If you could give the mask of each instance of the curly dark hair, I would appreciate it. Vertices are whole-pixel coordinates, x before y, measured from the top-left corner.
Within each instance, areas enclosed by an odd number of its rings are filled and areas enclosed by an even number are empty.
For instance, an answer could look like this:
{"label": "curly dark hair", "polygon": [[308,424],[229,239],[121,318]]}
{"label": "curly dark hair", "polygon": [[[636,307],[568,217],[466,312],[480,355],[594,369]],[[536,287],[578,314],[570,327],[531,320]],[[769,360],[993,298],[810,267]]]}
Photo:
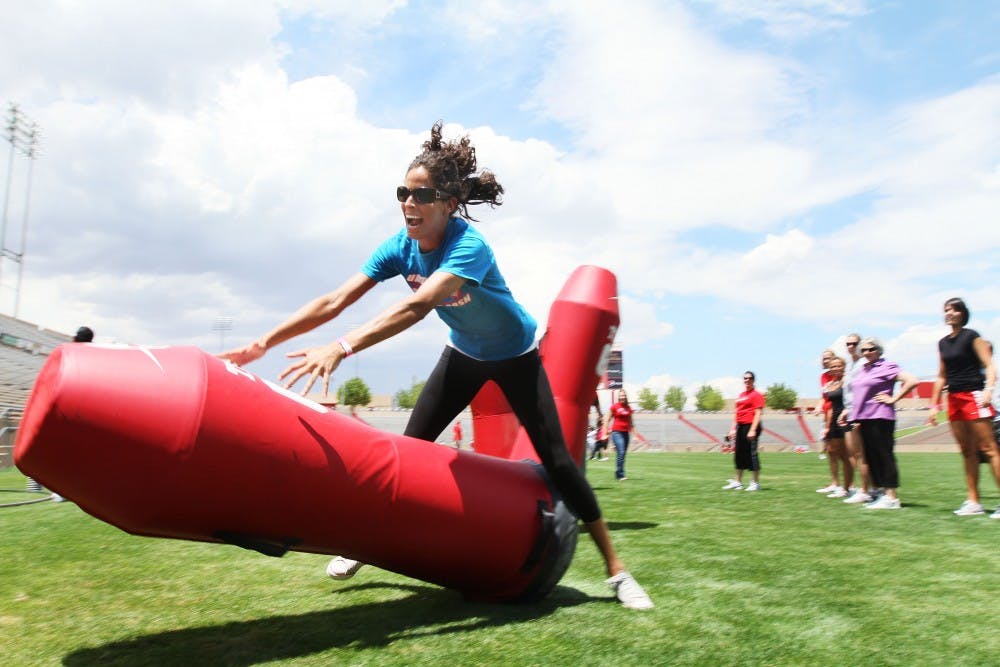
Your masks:
{"label": "curly dark hair", "polygon": [[477,164],[476,151],[467,134],[454,141],[444,141],[442,137],[442,121],[438,120],[431,129],[431,138],[423,143],[421,153],[409,164],[408,171],[421,166],[426,169],[435,187],[452,195],[458,200],[458,210],[465,219],[477,220],[469,214],[468,207],[481,204],[489,204],[491,208],[501,205],[504,190],[491,171],[484,170],[476,176]]}

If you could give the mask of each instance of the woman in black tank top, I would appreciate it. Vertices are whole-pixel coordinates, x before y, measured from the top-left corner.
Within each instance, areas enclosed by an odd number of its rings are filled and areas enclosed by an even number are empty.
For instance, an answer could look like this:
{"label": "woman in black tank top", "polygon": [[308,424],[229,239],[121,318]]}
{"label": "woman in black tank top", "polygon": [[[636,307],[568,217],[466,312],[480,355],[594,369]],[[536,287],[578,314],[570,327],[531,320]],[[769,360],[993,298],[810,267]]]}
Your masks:
{"label": "woman in black tank top", "polygon": [[[992,395],[996,378],[995,368],[992,359],[992,346],[974,330],[966,328],[971,314],[963,300],[954,297],[944,303],[944,320],[951,328],[951,333],[939,341],[940,363],[931,398],[931,421],[936,422],[935,418],[940,408],[940,398],[944,387],[948,389],[948,414],[951,430],[962,452],[968,497],[954,513],[960,516],[985,514],[978,491],[980,461],[988,463],[999,487],[1000,485],[1000,454],[993,432],[992,420],[995,414],[992,404]],[[1000,506],[990,517],[1000,520]]]}

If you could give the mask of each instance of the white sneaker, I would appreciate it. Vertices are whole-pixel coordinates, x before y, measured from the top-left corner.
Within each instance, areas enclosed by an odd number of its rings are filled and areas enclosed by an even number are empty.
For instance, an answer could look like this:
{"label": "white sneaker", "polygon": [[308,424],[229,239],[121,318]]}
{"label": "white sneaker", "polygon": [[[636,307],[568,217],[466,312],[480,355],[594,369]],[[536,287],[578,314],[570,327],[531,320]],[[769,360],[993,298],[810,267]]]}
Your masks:
{"label": "white sneaker", "polygon": [[985,513],[984,509],[980,503],[969,501],[971,500],[965,500],[958,509],[953,512],[955,515],[962,516],[981,515]]}
{"label": "white sneaker", "polygon": [[722,487],[723,490],[738,490],[743,488],[743,484],[735,479],[730,479],[727,484]]}
{"label": "white sneaker", "polygon": [[828,494],[835,491],[839,488],[836,484],[831,483],[825,487],[816,490],[817,493]]}
{"label": "white sneaker", "polygon": [[643,610],[653,608],[654,605],[648,595],[627,571],[623,571],[607,579],[605,583],[609,585],[615,593],[617,597],[626,608]]}
{"label": "white sneaker", "polygon": [[842,487],[837,486],[832,492],[825,497],[830,498],[844,498],[848,496],[848,492]]}
{"label": "white sneaker", "polygon": [[758,482],[751,482],[747,488],[746,487],[745,491],[750,492],[758,491],[760,490],[760,486]]}
{"label": "white sneaker", "polygon": [[340,580],[348,579],[354,576],[363,565],[361,562],[339,556],[331,560],[328,565],[326,571],[328,575],[332,578]]}
{"label": "white sneaker", "polygon": [[878,510],[891,509],[901,509],[901,504],[898,498],[891,498],[886,495],[882,495],[879,499],[864,505],[864,509]]}
{"label": "white sneaker", "polygon": [[844,503],[851,504],[869,503],[873,500],[872,496],[863,491],[857,491],[843,500]]}
{"label": "white sneaker", "polygon": [[1000,506],[998,506],[997,510],[990,514],[989,518],[992,519],[1000,519]]}

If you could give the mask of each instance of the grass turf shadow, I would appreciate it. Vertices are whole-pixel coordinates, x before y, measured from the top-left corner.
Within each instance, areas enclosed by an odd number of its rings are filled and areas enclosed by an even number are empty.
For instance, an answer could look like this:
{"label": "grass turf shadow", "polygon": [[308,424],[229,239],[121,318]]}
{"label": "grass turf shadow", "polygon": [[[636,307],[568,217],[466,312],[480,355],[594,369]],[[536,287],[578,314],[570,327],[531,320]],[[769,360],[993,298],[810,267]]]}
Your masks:
{"label": "grass turf shadow", "polygon": [[613,597],[594,597],[572,588],[558,586],[547,598],[532,604],[495,604],[464,601],[458,592],[430,586],[408,585],[386,585],[374,583],[336,590],[338,594],[373,588],[387,588],[409,591],[410,595],[400,599],[336,609],[160,632],[75,651],[64,657],[63,664],[72,667],[123,665],[146,665],[167,666],[216,665],[243,666],[302,657],[336,648],[357,650],[387,646],[395,642],[435,635],[473,632],[480,629],[524,622],[544,617],[559,609],[594,602],[617,602]]}
{"label": "grass turf shadow", "polygon": [[660,524],[653,522],[631,521],[608,521],[608,526],[610,531],[625,530],[644,530],[658,527]]}

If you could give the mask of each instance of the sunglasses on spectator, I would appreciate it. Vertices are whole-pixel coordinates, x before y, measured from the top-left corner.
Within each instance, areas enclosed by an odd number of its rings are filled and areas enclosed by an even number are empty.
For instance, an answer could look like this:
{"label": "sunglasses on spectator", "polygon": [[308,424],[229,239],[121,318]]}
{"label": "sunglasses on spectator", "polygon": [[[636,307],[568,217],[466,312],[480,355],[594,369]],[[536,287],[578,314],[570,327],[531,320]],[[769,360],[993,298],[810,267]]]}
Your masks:
{"label": "sunglasses on spectator", "polygon": [[859,351],[862,353],[877,352],[877,348],[870,347],[868,348],[863,348]]}
{"label": "sunglasses on spectator", "polygon": [[398,186],[396,190],[396,197],[399,202],[405,202],[411,195],[418,204],[430,204],[437,200],[443,200],[452,197],[449,193],[429,187],[419,187],[412,189],[405,186]]}
{"label": "sunglasses on spectator", "polygon": [[858,344],[858,342],[846,342],[846,346],[850,347],[859,345]]}

